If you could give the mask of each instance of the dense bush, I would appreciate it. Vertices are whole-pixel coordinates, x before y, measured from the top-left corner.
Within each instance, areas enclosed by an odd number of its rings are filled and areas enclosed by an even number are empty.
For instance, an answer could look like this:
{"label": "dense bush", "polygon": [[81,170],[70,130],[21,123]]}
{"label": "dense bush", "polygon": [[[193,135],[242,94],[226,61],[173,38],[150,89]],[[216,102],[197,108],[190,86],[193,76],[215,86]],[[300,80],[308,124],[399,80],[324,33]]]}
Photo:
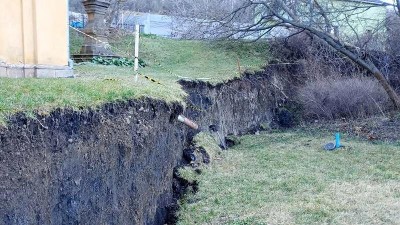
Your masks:
{"label": "dense bush", "polygon": [[357,118],[380,113],[387,109],[389,105],[389,100],[387,94],[377,82],[369,78],[344,78],[330,79],[326,78],[308,82],[303,86],[299,88],[297,97],[299,101],[303,106],[305,116],[309,118],[320,118],[333,119],[346,117],[347,118]]}

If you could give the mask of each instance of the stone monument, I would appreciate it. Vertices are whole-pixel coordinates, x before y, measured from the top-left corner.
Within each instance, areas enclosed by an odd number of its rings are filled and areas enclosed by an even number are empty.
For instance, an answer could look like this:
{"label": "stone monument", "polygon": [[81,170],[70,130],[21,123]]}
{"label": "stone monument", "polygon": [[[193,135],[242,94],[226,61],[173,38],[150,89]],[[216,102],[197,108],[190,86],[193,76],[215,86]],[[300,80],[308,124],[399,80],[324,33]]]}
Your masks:
{"label": "stone monument", "polygon": [[84,43],[81,48],[80,54],[73,55],[74,60],[78,62],[85,61],[89,61],[93,59],[93,57],[99,56],[107,58],[111,58],[118,57],[113,53],[109,47],[107,37],[108,33],[108,29],[105,23],[105,16],[110,4],[110,0],[83,0],[82,2],[86,11],[88,15],[88,22],[86,26],[83,31],[86,34]]}

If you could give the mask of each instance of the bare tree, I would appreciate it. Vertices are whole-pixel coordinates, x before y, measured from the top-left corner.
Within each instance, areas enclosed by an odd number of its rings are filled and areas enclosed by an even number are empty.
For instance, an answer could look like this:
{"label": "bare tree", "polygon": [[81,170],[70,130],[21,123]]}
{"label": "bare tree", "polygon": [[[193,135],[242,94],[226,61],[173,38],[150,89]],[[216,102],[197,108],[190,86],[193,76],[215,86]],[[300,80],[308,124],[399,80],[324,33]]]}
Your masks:
{"label": "bare tree", "polygon": [[400,42],[399,44],[400,36],[400,18],[396,13],[395,11],[389,11],[386,20],[386,24],[388,37],[387,42],[387,52],[391,54],[392,56],[396,57],[400,57]]}
{"label": "bare tree", "polygon": [[[237,7],[232,11],[205,22],[213,25],[208,31],[216,35],[221,35],[227,37],[250,37],[262,38],[273,33],[293,35],[302,32],[320,40],[321,42],[343,55],[374,76],[387,93],[396,108],[400,110],[400,98],[385,78],[383,74],[374,63],[372,57],[368,52],[368,44],[372,40],[378,40],[373,36],[380,33],[379,29],[384,26],[385,18],[367,18],[362,18],[362,14],[368,10],[378,7],[384,7],[385,4],[378,5],[374,4],[365,4],[360,1],[326,1],[320,2],[317,0],[245,0],[244,3]],[[247,23],[238,23],[236,19],[251,11],[253,14],[253,20]],[[366,27],[374,25],[374,28],[360,29],[357,24],[362,24]],[[344,31],[342,34],[335,32],[335,26]]]}
{"label": "bare tree", "polygon": [[122,9],[127,10],[138,12],[165,14],[171,14],[173,9],[172,5],[175,5],[176,0],[121,0],[110,0],[111,4],[110,9],[110,14],[112,14],[114,18]]}
{"label": "bare tree", "polygon": [[110,26],[114,22],[118,22],[120,15],[123,10],[128,10],[132,12],[144,12],[149,13],[147,12],[162,14],[171,14],[175,0],[110,0],[110,5],[109,10],[106,21]]}
{"label": "bare tree", "polygon": [[[173,8],[171,15],[175,16],[174,25],[174,31],[184,38],[193,38],[197,39],[204,38],[213,38],[221,35],[223,30],[226,28],[226,32],[230,32],[230,28],[224,27],[217,24],[221,20],[223,15],[228,15],[242,5],[243,0],[174,0],[171,7]],[[230,22],[235,23],[247,23],[253,21],[253,10],[249,9],[244,10],[234,16]]]}
{"label": "bare tree", "polygon": [[82,0],[69,0],[69,11],[71,11],[81,13],[85,13],[85,10],[82,3]]}

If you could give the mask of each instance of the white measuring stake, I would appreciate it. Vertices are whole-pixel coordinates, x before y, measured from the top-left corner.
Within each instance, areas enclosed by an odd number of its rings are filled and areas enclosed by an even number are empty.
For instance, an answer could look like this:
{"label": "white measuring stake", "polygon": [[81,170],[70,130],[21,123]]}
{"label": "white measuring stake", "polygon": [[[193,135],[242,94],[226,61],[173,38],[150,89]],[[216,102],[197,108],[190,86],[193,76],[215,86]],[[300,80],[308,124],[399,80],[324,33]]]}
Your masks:
{"label": "white measuring stake", "polygon": [[139,31],[140,27],[139,24],[136,24],[135,27],[135,55],[134,66],[134,70],[136,74],[135,77],[135,82],[137,82],[138,78],[138,72],[139,64],[138,60],[139,54]]}

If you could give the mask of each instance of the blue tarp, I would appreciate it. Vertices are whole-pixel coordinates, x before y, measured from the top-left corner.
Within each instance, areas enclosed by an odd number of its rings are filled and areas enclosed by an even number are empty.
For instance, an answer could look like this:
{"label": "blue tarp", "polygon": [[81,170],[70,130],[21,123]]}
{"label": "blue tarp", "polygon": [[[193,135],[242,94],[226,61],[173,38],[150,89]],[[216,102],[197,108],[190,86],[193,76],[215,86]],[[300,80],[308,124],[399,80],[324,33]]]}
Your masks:
{"label": "blue tarp", "polygon": [[84,26],[82,22],[78,21],[72,21],[70,22],[70,26],[71,26],[75,28],[83,28]]}

